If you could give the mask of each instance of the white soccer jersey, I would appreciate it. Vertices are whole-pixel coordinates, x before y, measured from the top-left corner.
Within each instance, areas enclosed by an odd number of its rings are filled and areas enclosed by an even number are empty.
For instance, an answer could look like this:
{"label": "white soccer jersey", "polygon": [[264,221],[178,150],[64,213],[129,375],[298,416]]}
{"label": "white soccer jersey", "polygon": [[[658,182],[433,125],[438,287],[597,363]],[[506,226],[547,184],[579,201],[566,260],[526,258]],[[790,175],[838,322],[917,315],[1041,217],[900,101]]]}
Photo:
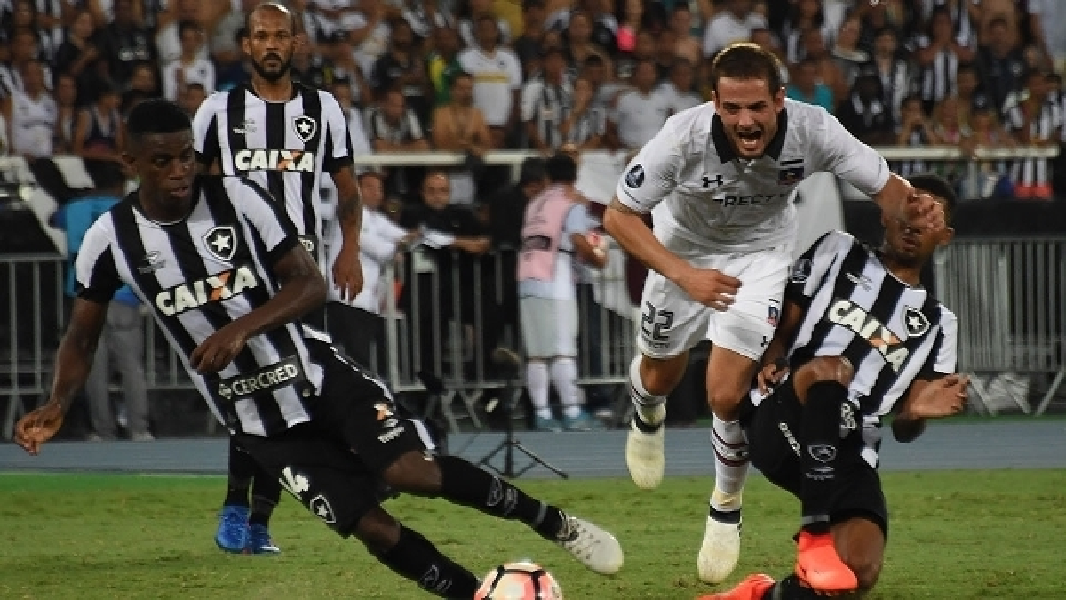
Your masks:
{"label": "white soccer jersey", "polygon": [[778,130],[761,158],[750,160],[738,158],[711,101],[671,117],[657,135],[645,145],[627,167],[618,184],[616,196],[621,203],[634,210],[653,215],[656,233],[661,241],[677,235],[700,250],[712,253],[762,250],[777,247],[792,248],[796,226],[795,210],[791,203],[795,188],[808,174],[823,171],[834,173],[869,195],[881,191],[889,179],[889,168],[882,156],[847,132],[837,119],[822,108],[787,99],[778,119]]}
{"label": "white soccer jersey", "polygon": [[483,113],[486,123],[490,126],[504,126],[513,108],[513,91],[521,88],[522,82],[521,67],[519,61],[509,49],[497,48],[493,56],[488,56],[480,48],[473,46],[459,53],[458,60],[464,72],[470,73],[474,80],[473,102]]}

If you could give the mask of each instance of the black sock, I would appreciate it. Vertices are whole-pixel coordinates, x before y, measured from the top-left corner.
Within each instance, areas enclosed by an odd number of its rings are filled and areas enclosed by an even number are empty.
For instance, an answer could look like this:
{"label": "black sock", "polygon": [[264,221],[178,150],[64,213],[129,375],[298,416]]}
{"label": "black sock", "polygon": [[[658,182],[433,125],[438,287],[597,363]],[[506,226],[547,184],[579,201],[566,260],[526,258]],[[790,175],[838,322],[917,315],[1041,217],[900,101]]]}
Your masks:
{"label": "black sock", "polygon": [[792,574],[775,583],[773,587],[764,592],[760,600],[824,600],[825,597],[818,594],[811,588],[803,586],[796,575]]}
{"label": "black sock", "polygon": [[516,519],[530,526],[542,536],[551,540],[558,539],[564,527],[564,517],[561,510],[531,497],[515,486],[461,458],[450,456],[439,456],[437,460],[441,473],[441,489],[440,496],[455,503],[474,508],[491,515],[508,519]]}
{"label": "black sock", "polygon": [[836,468],[840,437],[841,406],[847,401],[847,388],[837,381],[819,381],[810,386],[801,417],[801,434],[803,449],[801,460],[803,478],[801,490],[802,522],[803,529],[814,534],[828,533],[830,505],[836,484]]}
{"label": "black sock", "polygon": [[401,526],[400,538],[396,545],[387,551],[377,555],[378,559],[396,573],[417,583],[419,587],[439,597],[469,600],[473,597],[480,585],[479,579],[469,571],[445,556],[429,541],[417,532]]}
{"label": "black sock", "polygon": [[282,489],[279,479],[257,466],[257,470],[254,477],[251,490],[251,509],[249,519],[249,524],[267,525],[274,509],[280,499]]}
{"label": "black sock", "polygon": [[240,506],[249,507],[248,497],[253,478],[258,469],[258,465],[250,455],[238,447],[234,438],[230,436],[229,445],[227,494],[224,505]]}

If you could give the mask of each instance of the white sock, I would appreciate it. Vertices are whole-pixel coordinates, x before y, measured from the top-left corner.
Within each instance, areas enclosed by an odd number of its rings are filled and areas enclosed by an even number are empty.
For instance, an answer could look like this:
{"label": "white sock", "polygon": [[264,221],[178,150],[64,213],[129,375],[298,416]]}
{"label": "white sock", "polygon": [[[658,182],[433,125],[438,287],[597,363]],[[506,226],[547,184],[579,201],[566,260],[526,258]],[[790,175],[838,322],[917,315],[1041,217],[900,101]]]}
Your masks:
{"label": "white sock", "polygon": [[666,396],[659,396],[653,395],[647,391],[642,382],[640,374],[641,355],[637,354],[631,362],[629,373],[629,388],[631,399],[639,415],[641,422],[654,426],[664,422],[666,414]]}
{"label": "white sock", "polygon": [[557,357],[552,361],[550,369],[552,382],[559,396],[566,417],[572,419],[580,416],[582,409],[582,394],[576,382],[577,378],[577,369],[576,360],[572,357]]}
{"label": "white sock", "polygon": [[538,417],[545,419],[551,419],[553,416],[548,401],[549,390],[548,367],[544,362],[535,362],[531,361],[527,363],[527,373],[526,384],[530,397],[532,403],[536,411]]}
{"label": "white sock", "polygon": [[740,509],[742,501],[742,493],[749,464],[748,444],[743,431],[738,421],[725,421],[714,415],[712,421],[711,439],[715,457],[715,478],[714,489],[710,501],[711,508],[720,511],[731,511]]}

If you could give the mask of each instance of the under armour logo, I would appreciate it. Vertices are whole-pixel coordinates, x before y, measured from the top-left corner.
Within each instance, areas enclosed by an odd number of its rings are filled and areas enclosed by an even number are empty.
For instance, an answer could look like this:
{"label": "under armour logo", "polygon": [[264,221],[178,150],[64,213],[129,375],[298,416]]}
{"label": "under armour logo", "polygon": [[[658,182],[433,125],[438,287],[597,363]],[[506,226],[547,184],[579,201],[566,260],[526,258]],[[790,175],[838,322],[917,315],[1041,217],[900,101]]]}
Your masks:
{"label": "under armour logo", "polygon": [[712,182],[716,183],[720,188],[724,183],[723,178],[721,174],[718,174],[713,178],[706,176],[702,176],[703,183],[703,187],[708,188],[711,186]]}

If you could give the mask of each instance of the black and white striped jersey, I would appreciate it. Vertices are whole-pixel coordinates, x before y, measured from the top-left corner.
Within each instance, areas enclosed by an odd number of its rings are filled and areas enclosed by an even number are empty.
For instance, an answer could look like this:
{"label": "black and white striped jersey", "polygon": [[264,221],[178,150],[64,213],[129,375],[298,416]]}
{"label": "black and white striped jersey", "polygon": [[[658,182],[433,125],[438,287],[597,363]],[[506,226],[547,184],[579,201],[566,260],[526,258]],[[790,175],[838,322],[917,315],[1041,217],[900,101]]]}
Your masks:
{"label": "black and white striped jersey", "polygon": [[268,190],[273,197],[284,202],[290,219],[297,227],[302,240],[319,263],[323,260],[321,245],[322,234],[320,189],[323,171],[332,174],[352,163],[353,151],[348,130],[347,114],[329,92],[294,83],[294,95],[288,102],[268,102],[260,98],[249,85],[240,85],[231,90],[212,94],[199,108],[194,119],[194,145],[201,163],[208,165],[218,160],[223,175],[249,177]]}
{"label": "black and white striped jersey", "polygon": [[900,281],[886,269],[876,252],[845,233],[833,231],[819,239],[794,265],[786,293],[786,302],[795,302],[806,309],[789,351],[789,361],[794,369],[817,356],[844,356],[856,368],[849,395],[867,420],[874,421],[889,413],[917,377],[931,378],[956,371],[957,317],[921,287],[912,287]]}
{"label": "black and white striped jersey", "polygon": [[[864,443],[861,456],[870,466],[877,467],[880,441],[880,418],[890,413],[916,378],[931,379],[956,372],[958,323],[956,316],[921,287],[913,287],[902,282],[886,269],[877,253],[843,232],[831,231],[821,238],[794,263],[786,293],[786,301],[804,306],[804,314],[788,350],[788,361],[793,371],[816,356],[844,356],[854,365],[855,373],[849,389],[849,398],[860,414]],[[756,389],[752,394],[753,404],[761,403],[762,397]]]}
{"label": "black and white striped jersey", "polygon": [[294,225],[265,190],[253,181],[231,177],[201,177],[196,180],[193,206],[187,217],[174,223],[158,223],[147,218],[139,208],[136,191],[95,222],[88,231],[75,263],[80,298],[106,303],[122,283],[127,283],[152,311],[159,326],[181,357],[194,384],[218,419],[233,431],[256,435],[272,435],[311,418],[305,402],[322,388],[323,368],[312,361],[303,337],[317,335],[314,331],[292,323],[249,339],[237,358],[218,374],[205,376],[190,368],[189,357],[197,346],[226,325],[266,303],[279,289],[271,268],[274,262],[300,242]]}

